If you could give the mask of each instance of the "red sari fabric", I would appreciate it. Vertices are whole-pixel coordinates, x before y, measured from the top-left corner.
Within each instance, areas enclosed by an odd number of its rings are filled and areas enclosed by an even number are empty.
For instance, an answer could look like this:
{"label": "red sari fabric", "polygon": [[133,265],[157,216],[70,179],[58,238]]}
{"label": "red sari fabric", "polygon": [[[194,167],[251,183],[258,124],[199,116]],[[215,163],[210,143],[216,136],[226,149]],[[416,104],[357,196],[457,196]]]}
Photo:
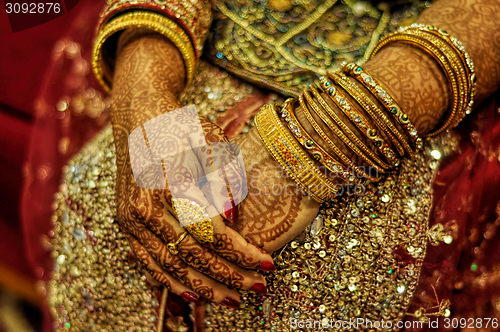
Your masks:
{"label": "red sari fabric", "polygon": [[[451,304],[449,320],[441,318],[439,322],[439,331],[453,331],[453,324],[447,329],[448,323],[453,323],[461,329],[460,322],[466,322],[466,328],[478,327],[482,319],[483,331],[496,331],[490,321],[489,328],[484,327],[488,318],[496,318],[500,323],[500,98],[498,94],[466,120],[457,131],[460,139],[459,150],[445,159],[434,182],[434,207],[431,215],[430,226],[440,222],[453,237],[453,243],[429,247],[424,263],[419,285],[412,301],[410,314],[421,308],[430,308],[440,304],[442,300],[450,299]],[[427,330],[436,330],[425,324]],[[437,308],[426,311],[436,313]]]}
{"label": "red sari fabric", "polygon": [[[50,280],[53,263],[45,241],[46,236],[50,234],[53,197],[58,188],[61,177],[61,169],[67,162],[106,122],[106,115],[97,116],[88,112],[92,105],[86,105],[82,108],[72,104],[74,96],[87,96],[86,101],[96,103],[102,91],[91,70],[89,60],[95,30],[103,4],[102,0],[84,0],[69,12],[54,20],[36,27],[13,34],[5,11],[0,13],[0,40],[3,47],[0,54],[0,125],[2,146],[7,147],[0,152],[2,193],[8,200],[2,202],[2,212],[0,220],[0,264],[7,266],[26,276],[43,280]],[[40,296],[44,294],[43,283],[38,283]],[[50,331],[50,325],[46,325],[46,330]],[[50,322],[48,315],[46,321]]]}

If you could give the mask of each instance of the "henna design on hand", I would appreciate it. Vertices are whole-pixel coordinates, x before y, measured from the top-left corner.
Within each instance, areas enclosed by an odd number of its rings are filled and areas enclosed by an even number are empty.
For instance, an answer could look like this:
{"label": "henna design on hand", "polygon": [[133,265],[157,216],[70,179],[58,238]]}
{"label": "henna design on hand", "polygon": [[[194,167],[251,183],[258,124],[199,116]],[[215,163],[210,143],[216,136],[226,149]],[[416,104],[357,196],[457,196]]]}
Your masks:
{"label": "henna design on hand", "polygon": [[462,42],[465,48],[474,62],[477,79],[475,100],[477,105],[497,90],[500,84],[500,0],[441,0],[435,2],[431,7],[423,12],[417,20],[417,22],[438,27],[448,32]]}
{"label": "henna design on hand", "polygon": [[[178,256],[172,255],[165,245],[178,239],[183,230],[172,214],[171,200],[173,194],[196,200],[192,192],[200,189],[196,187],[196,177],[205,168],[210,170],[217,169],[217,165],[227,163],[233,158],[234,152],[229,144],[212,144],[219,142],[229,142],[220,128],[206,119],[195,115],[201,128],[201,135],[194,135],[191,126],[193,114],[174,112],[168,131],[160,126],[146,129],[144,123],[165,113],[182,107],[175,96],[183,89],[184,69],[179,52],[172,43],[158,35],[142,35],[137,38],[129,38],[118,57],[112,97],[111,116],[117,154],[117,181],[116,185],[117,217],[122,230],[132,235],[142,247],[136,250],[138,258],[156,279],[167,284],[170,280],[164,273],[172,275],[176,281],[210,299],[217,298],[220,302],[229,295],[236,297],[226,287],[215,281],[219,281],[237,288],[249,288],[256,282],[263,282],[254,272],[244,270],[230,263],[220,256],[226,255],[230,259],[252,267],[261,263],[265,255],[257,250],[260,259],[233,246],[233,240],[217,234],[213,249],[203,247],[195,240],[189,236],[180,243]],[[147,185],[170,182],[175,184],[173,193],[168,189],[149,189],[138,186],[133,175],[128,145],[130,133],[137,127],[146,134],[144,138],[149,145],[154,139],[156,145],[148,148],[167,152],[174,157],[162,159],[162,174],[146,171],[137,180]],[[240,170],[228,167],[223,174],[237,182],[242,175]],[[181,152],[191,144],[205,145],[198,149],[192,149],[191,154]],[[241,187],[231,187],[231,195],[240,195]],[[139,158],[139,165],[148,166]],[[151,268],[156,263],[158,268]]]}

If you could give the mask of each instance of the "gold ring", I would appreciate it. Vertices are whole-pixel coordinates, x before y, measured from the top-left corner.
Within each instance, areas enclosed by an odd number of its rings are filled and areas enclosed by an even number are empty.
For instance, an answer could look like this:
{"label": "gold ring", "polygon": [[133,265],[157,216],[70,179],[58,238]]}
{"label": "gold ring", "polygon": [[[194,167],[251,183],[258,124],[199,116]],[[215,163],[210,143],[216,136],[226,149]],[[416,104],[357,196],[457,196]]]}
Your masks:
{"label": "gold ring", "polygon": [[177,245],[186,237],[188,233],[187,232],[183,232],[179,238],[178,239],[178,240],[173,243],[169,243],[168,242],[167,247],[169,251],[172,255],[177,255],[178,253]]}
{"label": "gold ring", "polygon": [[212,221],[209,216],[209,215],[205,210],[211,203],[201,206],[197,203],[188,199],[174,198],[172,201],[176,216],[183,227],[199,242],[214,242],[214,235]]}

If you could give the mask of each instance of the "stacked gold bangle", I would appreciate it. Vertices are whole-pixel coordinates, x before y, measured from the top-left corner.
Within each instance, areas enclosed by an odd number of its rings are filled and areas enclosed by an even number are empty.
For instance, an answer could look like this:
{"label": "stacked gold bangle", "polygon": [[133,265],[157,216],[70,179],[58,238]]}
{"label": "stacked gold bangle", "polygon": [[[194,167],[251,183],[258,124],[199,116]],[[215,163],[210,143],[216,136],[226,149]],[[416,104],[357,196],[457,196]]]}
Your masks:
{"label": "stacked gold bangle", "polygon": [[308,194],[315,200],[320,203],[333,198],[337,195],[339,188],[320,171],[314,163],[312,159],[308,158],[300,146],[287,129],[283,126],[277,113],[277,105],[269,104],[261,108],[255,119],[255,124],[260,136],[263,140],[264,144],[273,157],[282,167],[289,176]]}
{"label": "stacked gold bangle", "polygon": [[473,62],[460,41],[450,35],[445,31],[432,26],[425,26],[421,24],[415,24],[399,29],[398,31],[388,35],[380,40],[372,55],[373,56],[382,48],[386,45],[392,42],[401,42],[410,44],[418,47],[432,56],[439,64],[445,73],[449,83],[452,94],[451,99],[450,108],[445,119],[440,127],[436,130],[427,135],[427,137],[433,137],[443,133],[456,126],[463,118],[467,114],[471,112],[475,90],[476,77]]}
{"label": "stacked gold bangle", "polygon": [[[342,73],[338,73],[328,72],[328,76],[332,81],[336,83],[346,91],[362,108],[377,127],[380,132],[384,132],[394,147],[400,157],[404,156],[404,149],[399,141],[403,140],[398,131],[394,128],[392,123],[380,108],[356,85],[352,82]],[[394,136],[396,132],[399,137]],[[389,151],[389,154],[392,158],[392,155]],[[398,160],[397,165],[399,165],[399,158]]]}
{"label": "stacked gold bangle", "polygon": [[390,148],[383,138],[377,135],[377,131],[363,115],[357,109],[340,91],[340,90],[335,87],[331,81],[324,77],[320,77],[320,85],[323,91],[328,94],[339,108],[349,119],[372,143],[391,165],[389,165],[376,157],[372,157],[378,162],[379,167],[386,169],[390,168],[393,166],[397,166],[395,161],[396,157],[394,153]]}
{"label": "stacked gold bangle", "polygon": [[293,109],[294,99],[287,99],[284,103],[282,108],[278,111],[283,118],[288,127],[301,145],[312,155],[313,159],[322,164],[330,171],[338,177],[345,181],[356,183],[360,182],[360,180],[341,165],[336,159],[323,149],[320,145],[316,144],[312,138],[302,126],[295,116]]}
{"label": "stacked gold bangle", "polygon": [[[343,162],[356,173],[372,181],[375,181],[379,179],[370,176],[356,165],[344,154],[342,150],[338,148],[335,144],[316,122],[314,118],[310,113],[302,95],[299,96],[299,101],[302,107],[302,110],[306,116],[307,119],[311,125],[321,137]],[[350,141],[339,128],[337,128],[323,112],[306,90],[305,90],[303,94],[311,107],[314,111],[336,136],[339,137],[344,144],[354,151],[357,155],[361,157],[362,153],[356,146],[354,142]],[[374,165],[373,167],[378,171],[378,169]]]}
{"label": "stacked gold bangle", "polygon": [[139,28],[147,28],[163,35],[173,42],[179,50],[183,58],[186,69],[186,86],[190,83],[193,77],[196,63],[194,48],[189,37],[186,33],[178,24],[162,14],[148,11],[133,11],[114,17],[99,30],[94,46],[92,54],[92,67],[97,78],[103,86],[108,92],[111,90],[112,80],[112,72],[105,62],[103,56],[103,51],[104,43],[114,34],[132,27]]}
{"label": "stacked gold bangle", "polygon": [[[355,63],[344,64],[341,72],[328,72],[328,78],[322,77],[317,88],[313,83],[296,99],[287,99],[281,108],[274,105],[265,105],[256,117],[256,126],[266,147],[291,178],[296,182],[314,199],[320,203],[339,194],[339,186],[332,182],[333,176],[328,177],[318,169],[318,163],[323,165],[340,179],[354,185],[365,184],[369,181],[377,181],[381,178],[364,171],[364,166],[358,166],[335,143],[316,121],[318,117],[335,137],[361,161],[379,174],[389,173],[400,164],[400,158],[406,154],[413,158],[423,146],[423,141],[409,117],[389,92],[372,76]],[[374,54],[390,42],[400,42],[409,43],[423,49],[437,60],[447,77],[452,93],[450,110],[441,127],[427,136],[435,136],[456,125],[471,110],[475,89],[475,76],[473,63],[461,43],[444,31],[431,27],[412,25],[387,36],[381,40],[375,49]],[[325,144],[326,148],[314,141],[296,117],[294,107],[299,103],[306,120]],[[356,135],[358,131],[367,138],[368,146]],[[355,82],[359,82],[369,93],[364,92]],[[336,113],[332,105],[337,106],[340,112]],[[285,125],[279,119],[283,118]],[[333,155],[326,151],[331,150]]]}
{"label": "stacked gold bangle", "polygon": [[[382,87],[377,80],[370,75],[355,63],[351,63],[343,65],[343,70],[355,78],[369,90],[375,98],[381,102],[387,110],[405,131],[417,150],[421,148],[423,144],[422,140],[418,135],[417,129],[415,127],[411,122],[407,114],[401,110],[401,108],[387,90]],[[397,136],[405,149],[413,159],[415,154],[408,144],[406,139],[402,138],[402,136],[397,130]]]}

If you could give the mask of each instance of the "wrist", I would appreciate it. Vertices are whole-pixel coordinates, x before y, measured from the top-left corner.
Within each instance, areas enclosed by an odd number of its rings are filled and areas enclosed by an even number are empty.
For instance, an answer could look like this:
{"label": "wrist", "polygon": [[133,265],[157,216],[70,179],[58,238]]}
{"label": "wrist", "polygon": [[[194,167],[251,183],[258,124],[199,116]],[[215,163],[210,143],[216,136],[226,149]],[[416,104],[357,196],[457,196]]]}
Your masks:
{"label": "wrist", "polygon": [[182,107],[177,98],[184,86],[185,72],[181,55],[174,44],[159,34],[142,34],[145,32],[137,30],[137,35],[129,36],[123,42],[121,51],[118,55],[111,98],[112,102],[110,111],[112,126],[128,133],[147,121],[167,112]]}
{"label": "wrist", "polygon": [[437,61],[421,50],[407,45],[391,45],[384,48],[372,59],[362,67],[382,84],[395,99],[413,123],[421,136],[432,131],[439,123],[445,114],[448,107],[449,95],[447,80]]}

